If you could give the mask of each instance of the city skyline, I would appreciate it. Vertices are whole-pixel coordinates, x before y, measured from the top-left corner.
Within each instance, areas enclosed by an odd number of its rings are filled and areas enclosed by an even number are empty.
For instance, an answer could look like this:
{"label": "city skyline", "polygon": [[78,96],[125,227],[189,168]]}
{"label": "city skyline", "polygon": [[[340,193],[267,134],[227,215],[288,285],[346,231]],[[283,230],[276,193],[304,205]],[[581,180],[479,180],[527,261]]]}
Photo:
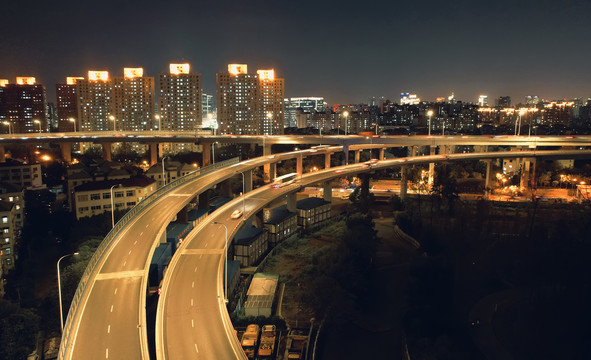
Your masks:
{"label": "city skyline", "polygon": [[273,69],[286,79],[285,96],[322,96],[330,103],[360,103],[371,97],[397,98],[401,92],[417,93],[424,100],[434,100],[454,92],[458,100],[476,102],[480,94],[487,94],[490,100],[507,94],[519,102],[527,95],[537,95],[548,100],[591,96],[591,76],[586,69],[585,61],[591,54],[585,44],[588,25],[585,16],[591,9],[591,4],[580,1],[557,3],[546,1],[497,2],[488,5],[461,1],[443,5],[430,0],[411,3],[370,2],[361,7],[354,2],[328,3],[301,2],[296,5],[262,1],[251,3],[228,1],[218,4],[181,3],[170,9],[162,8],[160,3],[148,1],[139,6],[132,3],[103,3],[100,7],[69,1],[52,4],[40,2],[33,5],[10,3],[3,5],[5,20],[0,26],[3,36],[0,40],[0,78],[13,79],[17,76],[34,76],[48,88],[48,99],[55,99],[53,84],[60,83],[67,76],[82,76],[90,69],[116,71],[124,67],[144,67],[146,74],[155,75],[165,71],[169,63],[190,62],[194,71],[203,74],[203,89],[207,94],[215,91],[215,74],[223,71],[228,63],[248,63],[254,68]]}

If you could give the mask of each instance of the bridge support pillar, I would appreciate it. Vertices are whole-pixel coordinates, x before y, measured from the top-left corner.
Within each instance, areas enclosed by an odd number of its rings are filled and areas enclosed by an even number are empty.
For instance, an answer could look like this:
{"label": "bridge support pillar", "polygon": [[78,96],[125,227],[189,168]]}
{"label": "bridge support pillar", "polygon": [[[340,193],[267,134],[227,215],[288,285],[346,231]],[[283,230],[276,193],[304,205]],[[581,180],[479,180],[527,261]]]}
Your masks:
{"label": "bridge support pillar", "polygon": [[[434,181],[434,171],[435,163],[431,162],[430,164],[429,162],[429,173],[428,184],[428,188],[431,189]],[[430,150],[430,155],[435,155],[436,146],[429,146]]]}
{"label": "bridge support pillar", "polygon": [[272,153],[272,149],[271,144],[265,144],[263,147],[263,156],[271,155]]}
{"label": "bridge support pillar", "polygon": [[203,142],[205,143],[202,143],[203,150],[202,151],[202,165],[200,166],[204,167],[207,166],[211,164],[212,148],[213,144],[211,143]]}
{"label": "bridge support pillar", "polygon": [[345,144],[344,146],[343,144],[343,155],[344,153],[342,165],[348,165],[349,163],[349,145]]}
{"label": "bridge support pillar", "polygon": [[247,192],[252,191],[252,170],[249,170],[244,172],[244,191]]}
{"label": "bridge support pillar", "polygon": [[297,212],[296,205],[296,193],[294,192],[287,194],[287,210],[291,211],[292,212]]}
{"label": "bridge support pillar", "polygon": [[67,163],[71,163],[72,159],[71,152],[72,154],[72,143],[68,142],[62,142],[64,143],[60,143],[61,154],[63,161]]}
{"label": "bridge support pillar", "polygon": [[485,186],[485,198],[488,199],[490,195],[491,192],[490,187],[492,167],[492,161],[493,160],[489,159],[484,161],[486,164]]}
{"label": "bridge support pillar", "polygon": [[232,196],[231,180],[229,179],[227,179],[219,183],[219,189],[220,195],[224,197],[231,198]]}
{"label": "bridge support pillar", "polygon": [[185,206],[177,213],[176,218],[178,222],[187,222],[188,220],[188,208],[189,207]]}
{"label": "bridge support pillar", "polygon": [[303,157],[301,154],[300,156],[296,158],[296,170],[297,174],[301,177],[303,173]]}
{"label": "bridge support pillar", "polygon": [[4,145],[0,145],[0,163],[4,163],[6,160],[5,152],[5,148]]}
{"label": "bridge support pillar", "polygon": [[153,142],[149,143],[150,162],[150,166],[155,165],[158,161],[158,143],[154,143]]}
{"label": "bridge support pillar", "polygon": [[208,190],[207,190],[200,194],[199,193],[198,208],[201,209],[209,209],[210,204],[209,206],[210,191]]}
{"label": "bridge support pillar", "polygon": [[385,152],[386,148],[383,148],[379,149],[379,155],[378,159],[381,161],[384,160]]}
{"label": "bridge support pillar", "polygon": [[273,180],[276,176],[276,163],[269,163],[263,165],[264,175],[264,182],[267,183],[272,182]]}
{"label": "bridge support pillar", "polygon": [[528,188],[532,188],[535,184],[535,171],[536,161],[535,157],[530,159],[522,159],[521,167],[522,166],[521,172],[520,187]]}
{"label": "bridge support pillar", "polygon": [[401,169],[401,174],[400,193],[400,199],[404,201],[407,197],[407,190],[408,185],[407,176],[407,166],[402,166]]}
{"label": "bridge support pillar", "polygon": [[325,201],[326,201],[332,202],[332,187],[329,181],[328,181],[324,183],[323,184],[323,197]]}
{"label": "bridge support pillar", "polygon": [[329,169],[331,166],[331,153],[327,153],[323,156],[325,157],[325,162],[324,167],[325,169]]}
{"label": "bridge support pillar", "polygon": [[360,156],[361,150],[355,150],[354,153],[354,163],[359,163],[360,161]]}
{"label": "bridge support pillar", "polygon": [[111,161],[112,159],[112,155],[111,157],[112,151],[112,143],[102,143],[101,142],[103,159],[107,161]]}
{"label": "bridge support pillar", "polygon": [[409,156],[413,157],[416,156],[416,152],[417,148],[416,146],[411,146],[408,148],[409,152]]}

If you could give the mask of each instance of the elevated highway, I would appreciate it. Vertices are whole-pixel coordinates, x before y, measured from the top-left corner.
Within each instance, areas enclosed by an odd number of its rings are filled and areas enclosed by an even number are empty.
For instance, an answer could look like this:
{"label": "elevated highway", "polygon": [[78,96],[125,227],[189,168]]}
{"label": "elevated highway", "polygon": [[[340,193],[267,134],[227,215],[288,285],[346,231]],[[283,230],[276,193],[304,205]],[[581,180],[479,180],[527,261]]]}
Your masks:
{"label": "elevated highway", "polygon": [[[242,197],[236,198],[207,217],[205,221],[192,231],[175,254],[169,266],[163,282],[162,293],[158,306],[156,324],[156,341],[157,359],[162,360],[176,360],[193,358],[214,359],[246,359],[241,349],[229,318],[224,300],[223,285],[223,265],[226,242],[225,229],[218,223],[228,227],[228,243],[243,224],[245,220],[279,198],[295,192],[311,184],[322,183],[338,177],[374,171],[387,168],[446,161],[478,160],[502,158],[591,158],[591,150],[543,151],[491,152],[421,156],[380,161],[374,165],[360,163],[321,170],[317,172],[302,175],[296,183],[277,189],[265,186],[247,193]],[[230,214],[235,210],[242,210],[244,200],[246,210],[241,219],[231,219]]]}

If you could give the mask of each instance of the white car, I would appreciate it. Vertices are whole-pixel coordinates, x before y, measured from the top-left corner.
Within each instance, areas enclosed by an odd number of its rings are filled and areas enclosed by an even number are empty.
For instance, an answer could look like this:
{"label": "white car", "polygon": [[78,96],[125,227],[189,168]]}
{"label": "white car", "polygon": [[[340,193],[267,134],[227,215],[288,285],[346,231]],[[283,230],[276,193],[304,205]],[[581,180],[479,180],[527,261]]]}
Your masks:
{"label": "white car", "polygon": [[241,217],[243,214],[242,210],[234,210],[231,215],[230,217],[233,219],[237,219]]}

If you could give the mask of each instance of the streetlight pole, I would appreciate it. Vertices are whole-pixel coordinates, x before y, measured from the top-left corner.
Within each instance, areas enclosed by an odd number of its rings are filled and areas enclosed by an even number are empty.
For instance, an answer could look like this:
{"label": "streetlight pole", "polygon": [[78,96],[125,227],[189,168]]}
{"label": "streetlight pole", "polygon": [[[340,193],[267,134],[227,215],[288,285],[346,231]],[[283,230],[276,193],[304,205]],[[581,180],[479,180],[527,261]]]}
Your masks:
{"label": "streetlight pole", "polygon": [[73,123],[74,128],[74,132],[76,132],[77,131],[76,126],[76,119],[74,118],[69,118],[68,120]]}
{"label": "streetlight pole", "polygon": [[116,131],[116,120],[115,116],[111,115],[107,118],[109,118],[109,120],[113,121],[113,131]]}
{"label": "streetlight pole", "polygon": [[349,115],[348,111],[345,111],[343,114],[343,115],[345,118],[345,136],[349,135],[348,134],[348,115]]}
{"label": "streetlight pole", "polygon": [[63,334],[63,310],[62,303],[61,286],[60,265],[60,261],[67,257],[71,256],[75,256],[79,254],[80,253],[76,252],[74,253],[65,255],[59,258],[57,262],[57,268],[58,288],[59,305],[60,311],[60,319],[61,331]]}
{"label": "streetlight pole", "polygon": [[243,172],[241,172],[242,178],[243,179],[242,186],[242,190],[243,213],[243,217],[245,214],[245,176]]}
{"label": "streetlight pole", "polygon": [[113,196],[114,198],[113,189],[116,187],[121,187],[121,184],[118,184],[114,185],[110,188],[111,202],[112,223],[112,228],[114,228],[114,203]]}
{"label": "streetlight pole", "polygon": [[434,111],[430,110],[427,112],[428,118],[428,136],[431,136],[431,118],[433,114],[433,112]]}
{"label": "streetlight pole", "polygon": [[163,157],[162,160],[162,172],[163,186],[167,185],[166,184],[165,169],[165,159],[168,157]]}
{"label": "streetlight pole", "polygon": [[12,134],[12,124],[8,121],[4,121],[1,123],[8,126],[9,134]]}
{"label": "streetlight pole", "polygon": [[227,256],[228,246],[228,229],[226,225],[222,223],[216,222],[215,221],[211,224],[219,225],[223,226],[225,229],[225,272],[225,285],[224,300],[227,304],[228,300],[227,298],[228,278],[227,264],[228,262]]}

